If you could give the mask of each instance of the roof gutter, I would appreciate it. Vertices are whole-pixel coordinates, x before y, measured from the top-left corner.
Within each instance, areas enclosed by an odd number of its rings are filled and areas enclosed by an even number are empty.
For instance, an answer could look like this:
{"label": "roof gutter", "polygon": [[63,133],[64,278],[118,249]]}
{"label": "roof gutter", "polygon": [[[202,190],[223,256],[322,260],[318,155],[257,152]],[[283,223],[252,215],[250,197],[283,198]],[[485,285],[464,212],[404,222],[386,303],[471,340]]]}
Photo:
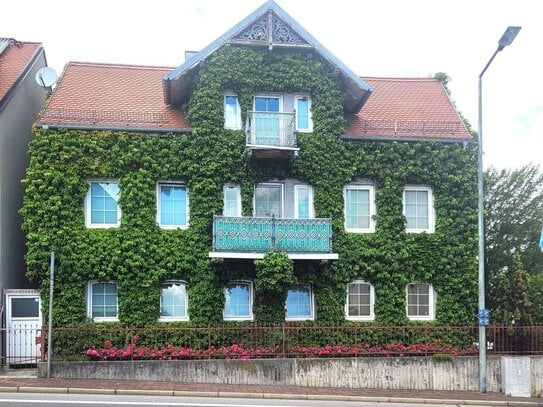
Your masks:
{"label": "roof gutter", "polygon": [[457,143],[465,145],[471,142],[472,140],[465,139],[445,138],[427,138],[429,137],[424,138],[412,136],[413,137],[400,137],[378,136],[359,136],[347,135],[345,134],[340,136],[340,139],[344,141],[356,141],[360,142],[369,141],[384,142],[388,141],[405,142],[413,142],[430,141],[434,141],[444,143],[450,143],[452,144]]}
{"label": "roof gutter", "polygon": [[72,125],[50,124],[38,123],[38,127],[45,130],[50,129],[68,129],[73,130],[114,131],[139,132],[144,133],[159,133],[163,134],[172,133],[191,133],[193,129],[189,128],[153,128],[139,127],[117,126],[103,126],[81,125]]}

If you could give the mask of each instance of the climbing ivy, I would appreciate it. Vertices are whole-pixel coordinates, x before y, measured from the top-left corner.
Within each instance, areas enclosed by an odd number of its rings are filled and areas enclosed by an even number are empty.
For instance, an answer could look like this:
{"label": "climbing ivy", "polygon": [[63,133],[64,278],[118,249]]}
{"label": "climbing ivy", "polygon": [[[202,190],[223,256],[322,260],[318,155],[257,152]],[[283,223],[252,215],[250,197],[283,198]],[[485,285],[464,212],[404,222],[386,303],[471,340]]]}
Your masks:
{"label": "climbing ivy", "polygon": [[[49,251],[57,252],[54,313],[55,325],[87,324],[85,288],[89,280],[116,280],[118,287],[120,325],[143,326],[157,324],[161,283],[171,278],[187,281],[190,324],[222,324],[223,286],[229,281],[240,279],[255,281],[255,322],[283,322],[286,287],[296,282],[313,284],[316,304],[316,323],[343,324],[347,282],[360,278],[372,283],[376,291],[376,323],[398,324],[407,322],[405,314],[405,284],[414,281],[432,282],[437,292],[437,323],[473,323],[476,307],[476,166],[474,146],[426,141],[414,142],[343,141],[340,137],[344,132],[343,93],[337,73],[314,53],[223,46],[202,65],[189,103],[184,107],[193,131],[189,134],[145,134],[129,132],[37,129],[30,147],[31,160],[25,181],[26,193],[22,213],[28,238],[27,275],[40,285],[44,305],[48,297]],[[311,261],[291,261],[282,253],[269,253],[263,261],[210,259],[212,217],[222,212],[224,183],[241,185],[243,215],[251,216],[253,185],[266,180],[290,178],[313,185],[316,216],[333,218],[333,248],[340,259],[323,264]],[[260,160],[248,157],[243,132],[223,129],[223,99],[225,90],[237,92],[244,113],[251,107],[253,95],[260,92],[301,92],[311,94],[313,133],[298,134],[299,157],[294,160]],[[122,218],[120,227],[112,229],[86,229],[83,206],[89,179],[120,179]],[[376,184],[376,232],[369,234],[346,233],[343,224],[343,186],[356,179],[372,179]],[[179,180],[187,183],[190,200],[190,228],[183,230],[162,230],[156,224],[156,183],[160,180]],[[402,207],[402,191],[405,184],[432,185],[436,215],[435,234],[406,234]]]}

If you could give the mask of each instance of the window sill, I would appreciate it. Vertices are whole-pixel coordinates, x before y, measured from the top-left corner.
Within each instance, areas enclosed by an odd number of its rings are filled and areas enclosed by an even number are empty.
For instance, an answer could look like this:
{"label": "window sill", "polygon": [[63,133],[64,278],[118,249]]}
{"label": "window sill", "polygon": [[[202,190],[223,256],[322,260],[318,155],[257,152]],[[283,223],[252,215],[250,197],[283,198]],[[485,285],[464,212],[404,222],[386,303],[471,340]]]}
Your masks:
{"label": "window sill", "polygon": [[158,224],[159,228],[165,230],[176,230],[180,229],[183,230],[188,229],[189,226],[187,225],[164,225]]}
{"label": "window sill", "polygon": [[349,321],[368,322],[372,322],[375,320],[374,316],[366,317],[350,317],[346,316],[345,319]]}
{"label": "window sill", "polygon": [[99,323],[106,322],[106,323],[113,322],[119,322],[119,319],[116,317],[105,317],[101,318],[97,317],[98,318],[93,318],[93,322]]}
{"label": "window sill", "polygon": [[254,319],[254,317],[252,316],[248,317],[223,317],[223,320],[226,321],[253,321]]}
{"label": "window sill", "polygon": [[159,318],[158,321],[159,322],[169,323],[174,322],[185,322],[189,321],[189,318],[187,317],[181,317],[177,318],[171,317],[173,318]]}
{"label": "window sill", "polygon": [[366,234],[371,233],[375,233],[375,229],[374,228],[368,229],[359,229],[345,228],[345,230],[347,233]]}
{"label": "window sill", "polygon": [[120,227],[120,223],[116,223],[118,224],[86,224],[86,228],[91,229],[103,229],[116,228]]}

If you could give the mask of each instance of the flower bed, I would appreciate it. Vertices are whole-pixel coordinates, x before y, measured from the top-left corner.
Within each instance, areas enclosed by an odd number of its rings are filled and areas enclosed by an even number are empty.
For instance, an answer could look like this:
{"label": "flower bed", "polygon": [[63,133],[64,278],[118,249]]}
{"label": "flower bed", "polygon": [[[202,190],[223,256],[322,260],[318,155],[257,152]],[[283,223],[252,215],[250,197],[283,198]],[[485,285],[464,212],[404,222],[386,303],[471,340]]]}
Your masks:
{"label": "flower bed", "polygon": [[251,359],[297,357],[314,358],[335,357],[382,356],[388,357],[395,356],[425,356],[435,354],[448,354],[456,356],[461,353],[458,348],[448,345],[443,345],[438,341],[428,344],[421,344],[406,345],[399,343],[384,345],[371,346],[367,344],[358,344],[353,346],[333,345],[317,347],[293,346],[285,350],[278,345],[272,348],[261,347],[248,349],[235,344],[228,346],[216,347],[212,346],[207,349],[195,349],[169,344],[160,347],[138,346],[138,338],[133,336],[129,344],[124,348],[118,348],[112,345],[111,341],[106,340],[103,347],[92,347],[83,353],[92,360],[165,360],[188,359]]}

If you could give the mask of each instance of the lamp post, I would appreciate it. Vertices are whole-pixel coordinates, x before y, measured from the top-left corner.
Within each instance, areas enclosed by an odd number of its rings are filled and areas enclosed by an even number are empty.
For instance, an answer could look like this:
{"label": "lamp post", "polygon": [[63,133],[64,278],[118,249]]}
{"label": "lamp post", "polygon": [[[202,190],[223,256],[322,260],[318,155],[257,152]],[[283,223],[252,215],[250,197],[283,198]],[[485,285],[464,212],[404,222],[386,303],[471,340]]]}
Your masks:
{"label": "lamp post", "polygon": [[484,253],[484,205],[483,201],[484,197],[483,180],[483,154],[482,131],[482,77],[494,59],[498,52],[502,51],[506,46],[510,45],[522,27],[516,26],[509,26],[500,39],[498,43],[498,47],[485,66],[479,76],[478,85],[478,271],[479,303],[478,308],[479,330],[479,387],[480,393],[487,394],[487,372],[486,353],[487,349],[486,328],[489,322],[489,312],[485,308],[485,284]]}

